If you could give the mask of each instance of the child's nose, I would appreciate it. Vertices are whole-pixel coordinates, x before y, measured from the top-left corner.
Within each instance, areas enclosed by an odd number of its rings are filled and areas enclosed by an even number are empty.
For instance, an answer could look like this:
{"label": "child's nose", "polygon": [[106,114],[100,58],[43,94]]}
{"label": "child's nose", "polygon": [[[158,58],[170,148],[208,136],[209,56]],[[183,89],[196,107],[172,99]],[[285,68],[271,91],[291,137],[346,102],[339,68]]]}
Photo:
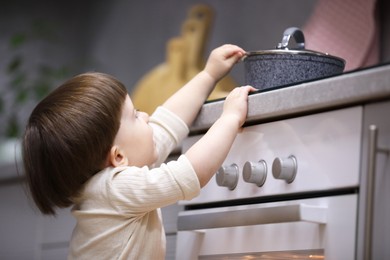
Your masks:
{"label": "child's nose", "polygon": [[142,111],[139,112],[142,118],[145,122],[149,122],[149,115],[145,112],[140,112]]}

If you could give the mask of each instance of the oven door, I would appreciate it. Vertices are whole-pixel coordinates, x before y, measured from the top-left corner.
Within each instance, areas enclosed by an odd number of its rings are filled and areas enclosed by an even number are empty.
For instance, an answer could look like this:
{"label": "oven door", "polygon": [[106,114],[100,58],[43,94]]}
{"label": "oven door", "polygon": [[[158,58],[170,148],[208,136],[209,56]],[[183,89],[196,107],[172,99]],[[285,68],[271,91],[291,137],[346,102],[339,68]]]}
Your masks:
{"label": "oven door", "polygon": [[355,245],[357,210],[357,194],[350,194],[326,197],[238,206],[192,210],[183,211],[178,216],[178,232],[176,254],[176,259],[326,259],[355,259]]}

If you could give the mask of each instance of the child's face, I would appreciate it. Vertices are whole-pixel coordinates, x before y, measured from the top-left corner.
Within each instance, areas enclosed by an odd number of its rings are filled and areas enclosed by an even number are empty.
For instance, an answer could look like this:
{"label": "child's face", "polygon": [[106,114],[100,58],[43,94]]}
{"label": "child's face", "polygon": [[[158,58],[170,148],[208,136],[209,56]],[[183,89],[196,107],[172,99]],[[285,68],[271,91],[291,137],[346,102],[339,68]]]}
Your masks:
{"label": "child's face", "polygon": [[130,97],[127,95],[122,111],[122,114],[120,127],[114,141],[114,145],[120,148],[127,160],[127,165],[140,167],[153,164],[157,158],[157,153],[153,137],[153,130],[148,123],[149,119],[149,115],[147,113],[136,111]]}

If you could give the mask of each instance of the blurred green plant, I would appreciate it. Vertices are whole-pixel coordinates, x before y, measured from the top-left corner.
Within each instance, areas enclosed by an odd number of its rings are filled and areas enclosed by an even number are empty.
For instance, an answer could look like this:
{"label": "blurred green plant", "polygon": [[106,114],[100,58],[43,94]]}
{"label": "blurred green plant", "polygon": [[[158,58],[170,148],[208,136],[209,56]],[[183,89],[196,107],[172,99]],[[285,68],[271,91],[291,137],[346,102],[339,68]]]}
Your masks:
{"label": "blurred green plant", "polygon": [[[47,95],[50,90],[61,80],[67,77],[70,73],[69,68],[64,65],[56,67],[38,60],[33,63],[28,60],[28,51],[34,51],[34,46],[51,45],[59,44],[55,26],[51,23],[42,20],[31,22],[31,28],[24,32],[17,32],[10,37],[8,44],[9,48],[10,58],[7,64],[5,73],[8,83],[0,88],[0,113],[6,116],[5,137],[19,137],[21,134],[21,123],[18,117],[18,111],[22,110],[26,106],[28,101],[37,102]],[[12,100],[5,100],[6,97],[12,96]],[[5,95],[11,91],[12,95]]]}

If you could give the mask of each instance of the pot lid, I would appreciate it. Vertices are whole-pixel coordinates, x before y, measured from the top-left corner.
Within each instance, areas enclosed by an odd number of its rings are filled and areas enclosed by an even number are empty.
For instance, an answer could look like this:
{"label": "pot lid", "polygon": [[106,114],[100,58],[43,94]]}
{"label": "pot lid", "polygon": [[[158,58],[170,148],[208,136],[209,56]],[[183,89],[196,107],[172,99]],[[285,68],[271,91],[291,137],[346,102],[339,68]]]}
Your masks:
{"label": "pot lid", "polygon": [[[245,58],[249,56],[260,55],[265,55],[269,54],[274,55],[282,54],[299,55],[313,55],[331,58],[341,61],[345,64],[345,60],[339,57],[333,56],[329,54],[316,51],[310,50],[305,49],[305,40],[303,32],[299,28],[295,27],[290,27],[284,31],[282,40],[276,47],[276,49],[265,50],[255,51],[248,51],[242,59],[245,60]],[[294,38],[295,43],[293,47],[291,43],[291,38]]]}

